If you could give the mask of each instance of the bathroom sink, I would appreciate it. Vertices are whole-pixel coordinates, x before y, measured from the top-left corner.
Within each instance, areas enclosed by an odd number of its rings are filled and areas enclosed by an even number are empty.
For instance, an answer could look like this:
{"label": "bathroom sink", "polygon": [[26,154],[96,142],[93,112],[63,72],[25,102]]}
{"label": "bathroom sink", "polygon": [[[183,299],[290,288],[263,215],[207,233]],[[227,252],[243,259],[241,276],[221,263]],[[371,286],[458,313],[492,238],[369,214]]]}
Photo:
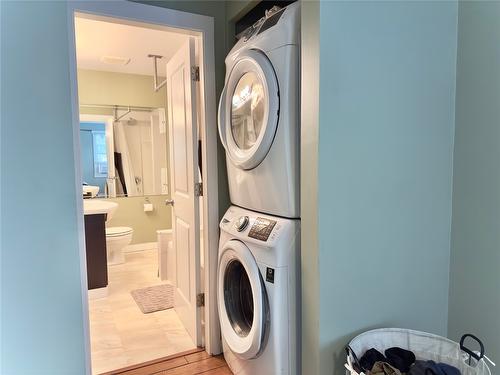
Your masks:
{"label": "bathroom sink", "polygon": [[84,202],[84,215],[103,214],[107,214],[107,220],[109,220],[118,207],[117,203],[111,201],[100,199],[84,199],[83,204]]}

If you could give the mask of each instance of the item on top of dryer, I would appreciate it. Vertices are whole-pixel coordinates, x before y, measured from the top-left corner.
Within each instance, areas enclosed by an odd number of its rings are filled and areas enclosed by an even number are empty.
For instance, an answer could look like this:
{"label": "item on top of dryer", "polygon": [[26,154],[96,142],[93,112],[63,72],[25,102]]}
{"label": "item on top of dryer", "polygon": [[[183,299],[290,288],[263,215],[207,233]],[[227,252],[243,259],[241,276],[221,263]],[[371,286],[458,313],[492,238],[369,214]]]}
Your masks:
{"label": "item on top of dryer", "polygon": [[300,218],[299,203],[300,190],[299,167],[300,127],[299,122],[300,93],[299,89],[300,73],[300,4],[296,2],[280,10],[274,10],[254,25],[251,31],[238,41],[226,58],[226,74],[225,85],[219,102],[218,117],[219,136],[226,152],[229,189],[231,202],[241,207],[268,214],[291,218]]}
{"label": "item on top of dryer", "polygon": [[[235,375],[296,375],[300,373],[300,276],[300,220],[270,217],[238,207],[233,206],[228,209],[220,223],[221,232],[219,250],[217,297],[224,356],[227,363]],[[257,238],[249,236],[252,231],[266,234],[266,238]],[[243,230],[239,230],[241,223],[248,221]]]}

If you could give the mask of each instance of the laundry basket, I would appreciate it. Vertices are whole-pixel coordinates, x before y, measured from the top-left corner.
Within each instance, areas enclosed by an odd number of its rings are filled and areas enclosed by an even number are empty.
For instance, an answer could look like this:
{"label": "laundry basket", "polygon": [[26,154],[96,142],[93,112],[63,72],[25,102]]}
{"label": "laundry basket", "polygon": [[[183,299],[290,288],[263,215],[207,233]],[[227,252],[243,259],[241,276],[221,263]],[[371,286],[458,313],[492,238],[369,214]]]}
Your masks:
{"label": "laundry basket", "polygon": [[[367,350],[374,348],[382,353],[387,349],[391,347],[399,347],[413,352],[417,360],[431,360],[448,364],[460,369],[462,375],[491,375],[490,369],[485,361],[484,347],[481,341],[476,337],[470,334],[463,335],[459,343],[455,342],[446,338],[432,334],[413,330],[392,328],[385,328],[367,331],[355,337],[349,344],[346,349],[347,355],[347,362],[345,366],[347,370],[347,374],[354,375],[359,375],[364,374],[367,369],[363,369],[358,360]],[[473,351],[465,346],[465,339],[475,340],[481,349],[478,351]]]}

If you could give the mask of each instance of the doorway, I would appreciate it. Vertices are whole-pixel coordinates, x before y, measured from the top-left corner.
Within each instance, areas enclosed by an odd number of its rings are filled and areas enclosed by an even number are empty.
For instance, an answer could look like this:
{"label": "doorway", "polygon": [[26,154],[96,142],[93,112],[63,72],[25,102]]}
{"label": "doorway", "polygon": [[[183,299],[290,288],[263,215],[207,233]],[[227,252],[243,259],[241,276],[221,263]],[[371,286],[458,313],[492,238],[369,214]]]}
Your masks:
{"label": "doorway", "polygon": [[[214,291],[218,238],[216,134],[215,119],[213,45],[213,20],[208,17],[126,2],[109,3],[74,3],[70,5],[69,20],[77,38],[70,38],[70,51],[76,51],[70,71],[73,83],[73,106],[77,184],[87,183],[81,189],[91,195],[78,207],[86,225],[87,217],[85,208],[90,199],[96,206],[98,199],[117,204],[118,208],[105,213],[108,283],[87,299],[87,249],[84,240],[87,234],[81,224],[82,285],[84,300],[84,316],[89,318],[90,324],[87,328],[88,373],[100,373],[153,360],[197,347],[204,347],[209,354],[219,354],[220,348]],[[110,243],[118,237],[140,232],[146,219],[136,227],[133,223],[134,213],[127,215],[132,221],[126,223],[126,208],[132,201],[145,213],[169,211],[169,218],[160,219],[162,227],[153,228],[158,239],[170,231],[171,241],[151,240],[151,227],[147,241],[126,245],[123,249],[123,261],[111,264]],[[116,74],[149,76],[151,93],[157,94],[164,90],[163,106],[123,99],[124,90]],[[148,288],[170,286],[173,307],[154,311],[145,311],[133,293],[144,290],[148,306]],[[94,92],[90,94],[82,90],[82,84],[93,75]],[[111,85],[122,90],[113,100],[106,94]],[[81,132],[85,132],[87,149],[84,157],[82,151]],[[169,250],[173,255],[169,262],[174,271],[166,272]],[[92,116],[107,116],[106,121],[92,120]],[[148,55],[166,56],[154,62]],[[85,53],[78,50],[86,43],[90,46]],[[81,35],[95,39],[81,43]],[[136,94],[140,94],[139,84],[131,87]],[[117,49],[121,44],[129,47],[129,51]],[[90,174],[91,185],[82,178]],[[86,159],[92,160],[92,165],[82,165]],[[166,139],[166,145],[161,145],[160,139]]]}

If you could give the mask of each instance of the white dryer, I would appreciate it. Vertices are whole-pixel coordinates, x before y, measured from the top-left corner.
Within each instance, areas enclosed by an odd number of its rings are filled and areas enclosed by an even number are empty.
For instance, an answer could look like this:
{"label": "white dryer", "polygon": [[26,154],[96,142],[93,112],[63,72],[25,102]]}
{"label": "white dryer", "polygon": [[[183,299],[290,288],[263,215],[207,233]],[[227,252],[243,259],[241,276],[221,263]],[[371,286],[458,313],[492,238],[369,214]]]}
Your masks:
{"label": "white dryer", "polygon": [[299,294],[300,280],[299,276],[300,220],[285,219],[261,214],[232,206],[225,214],[220,224],[221,232],[219,251],[218,287],[217,285],[218,307],[225,359],[233,373],[239,375],[295,375],[300,373],[300,301]]}
{"label": "white dryer", "polygon": [[300,7],[298,2],[277,11],[270,13],[250,29],[237,43],[226,58],[226,74],[225,85],[220,99],[218,124],[221,141],[226,151],[228,177],[231,202],[236,205],[257,211],[290,218],[300,218],[299,205],[300,186],[299,167],[299,145],[300,129],[299,125],[300,35]]}

